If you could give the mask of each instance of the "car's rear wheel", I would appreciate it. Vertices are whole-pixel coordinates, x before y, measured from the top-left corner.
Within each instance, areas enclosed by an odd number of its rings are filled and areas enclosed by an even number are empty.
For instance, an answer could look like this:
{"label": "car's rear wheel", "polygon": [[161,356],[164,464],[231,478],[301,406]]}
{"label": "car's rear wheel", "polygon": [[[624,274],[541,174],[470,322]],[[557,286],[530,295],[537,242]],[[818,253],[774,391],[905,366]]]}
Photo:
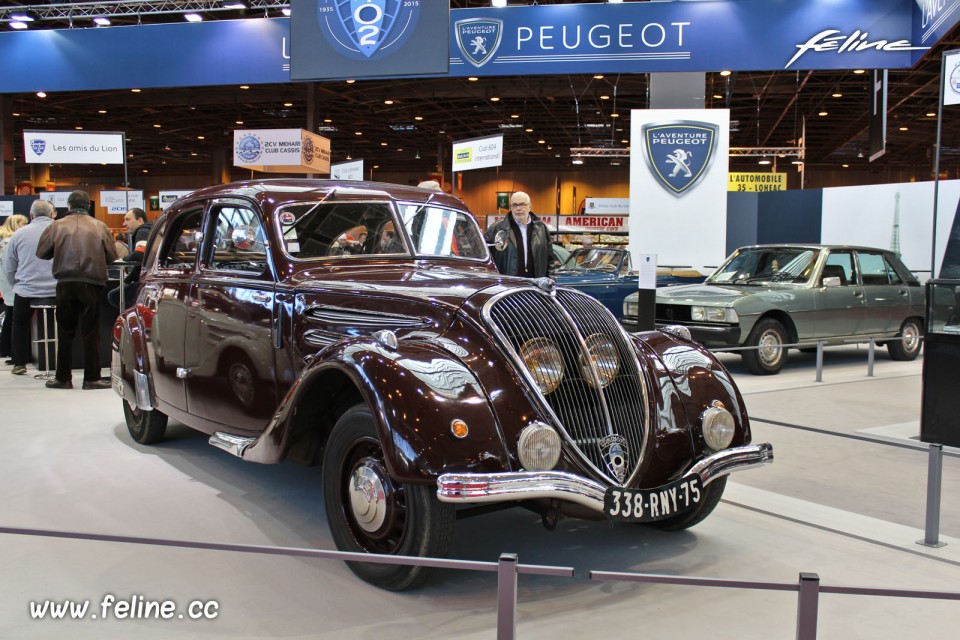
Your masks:
{"label": "car's rear wheel", "polygon": [[887,347],[891,359],[901,361],[907,361],[916,359],[921,351],[923,331],[919,318],[910,318],[905,320],[898,335],[901,339],[888,342]]}
{"label": "car's rear wheel", "polygon": [[778,373],[782,368],[786,360],[787,349],[782,346],[786,343],[786,331],[780,322],[771,318],[766,318],[759,321],[754,327],[749,336],[745,346],[757,348],[745,350],[742,355],[745,365],[750,372],[757,375],[770,375]]}
{"label": "car's rear wheel", "polygon": [[[328,441],[323,460],[323,494],[331,534],[338,549],[344,551],[428,557],[444,557],[448,553],[452,540],[455,517],[453,505],[438,502],[435,485],[401,483],[394,480],[387,471],[382,445],[369,409],[364,404],[349,409],[336,423]],[[350,569],[362,579],[385,589],[397,591],[411,588],[421,583],[430,574],[426,567],[348,562]]]}
{"label": "car's rear wheel", "polygon": [[703,500],[693,509],[670,518],[649,523],[653,527],[667,531],[674,531],[687,529],[699,523],[709,516],[719,503],[724,491],[728,476],[724,476],[713,481],[705,487]]}
{"label": "car's rear wheel", "polygon": [[128,401],[123,400],[124,415],[128,430],[132,438],[140,444],[154,444],[163,440],[168,419],[166,415],[157,410],[146,410],[131,406]]}

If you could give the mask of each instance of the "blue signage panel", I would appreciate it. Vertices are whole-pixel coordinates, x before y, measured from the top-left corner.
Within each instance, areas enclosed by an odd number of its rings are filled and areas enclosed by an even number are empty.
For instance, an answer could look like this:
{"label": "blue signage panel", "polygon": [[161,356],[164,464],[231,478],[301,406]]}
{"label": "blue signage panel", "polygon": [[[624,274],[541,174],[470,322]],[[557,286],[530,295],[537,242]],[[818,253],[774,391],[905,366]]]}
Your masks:
{"label": "blue signage panel", "polygon": [[916,45],[910,42],[914,0],[720,0],[693,2],[661,2],[517,7],[502,9],[467,9],[451,11],[451,75],[514,75],[529,74],[671,72],[719,70],[885,68],[911,67],[915,53],[922,54],[930,45]]}
{"label": "blue signage panel", "polygon": [[419,0],[292,0],[290,25],[292,42],[291,79],[298,80],[424,75],[447,73],[449,66],[449,43],[446,37],[450,10],[446,2]]}
{"label": "blue signage panel", "polygon": [[[919,45],[932,46],[950,31],[960,20],[960,0],[915,0],[912,37],[914,43]],[[914,55],[913,59],[915,63],[921,56]]]}
{"label": "blue signage panel", "polygon": [[[289,82],[291,63],[307,77],[418,76],[430,73],[408,61],[391,69],[389,60],[430,59],[436,46],[447,51],[448,76],[658,72],[734,70],[908,68],[959,18],[960,0],[704,0],[697,2],[648,2],[558,5],[449,10],[446,2],[417,0],[296,0],[294,7],[313,5],[312,23],[318,27],[312,41],[295,36],[296,55],[291,61],[290,20],[286,18],[0,33],[0,93]],[[441,26],[427,18],[427,4],[448,15]],[[320,30],[320,17],[328,13],[335,15],[324,18],[327,31]],[[327,54],[335,45],[343,50],[335,57]]]}
{"label": "blue signage panel", "polygon": [[80,90],[273,83],[289,81],[289,19],[278,18],[82,29],[29,31],[0,33],[0,93]]}

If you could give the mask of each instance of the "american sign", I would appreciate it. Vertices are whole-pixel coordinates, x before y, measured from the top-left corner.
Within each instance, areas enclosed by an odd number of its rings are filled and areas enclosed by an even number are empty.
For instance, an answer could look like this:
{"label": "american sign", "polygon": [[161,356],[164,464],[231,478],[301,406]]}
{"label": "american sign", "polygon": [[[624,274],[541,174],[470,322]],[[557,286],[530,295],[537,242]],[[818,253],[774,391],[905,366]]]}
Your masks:
{"label": "american sign", "polygon": [[[628,231],[628,216],[586,216],[564,215],[559,216],[537,214],[539,219],[552,231],[563,233],[615,233]],[[504,218],[504,215],[487,215],[487,227]]]}

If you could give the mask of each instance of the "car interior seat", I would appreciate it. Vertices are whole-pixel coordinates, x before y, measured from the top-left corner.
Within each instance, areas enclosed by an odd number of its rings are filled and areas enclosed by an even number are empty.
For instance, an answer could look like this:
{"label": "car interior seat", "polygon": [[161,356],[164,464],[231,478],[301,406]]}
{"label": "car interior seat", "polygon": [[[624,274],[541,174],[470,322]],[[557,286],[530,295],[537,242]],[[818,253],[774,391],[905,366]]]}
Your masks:
{"label": "car interior seat", "polygon": [[847,284],[847,281],[844,268],[840,265],[831,265],[829,264],[824,266],[821,282],[822,285],[822,279],[828,277],[839,277],[841,286]]}

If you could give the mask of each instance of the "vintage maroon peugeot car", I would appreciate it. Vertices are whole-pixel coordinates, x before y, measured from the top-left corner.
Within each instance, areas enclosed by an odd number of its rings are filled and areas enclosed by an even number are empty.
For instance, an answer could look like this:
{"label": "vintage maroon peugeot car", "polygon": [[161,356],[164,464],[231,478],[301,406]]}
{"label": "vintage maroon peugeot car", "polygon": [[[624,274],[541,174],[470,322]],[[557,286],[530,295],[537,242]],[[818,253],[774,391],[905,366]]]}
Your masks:
{"label": "vintage maroon peugeot car", "polygon": [[[770,444],[753,445],[743,400],[726,368],[687,336],[664,331],[628,334],[601,304],[579,291],[555,286],[551,279],[529,280],[498,275],[479,225],[459,199],[435,191],[378,183],[280,179],[234,183],[200,190],[175,202],[156,223],[147,249],[135,301],[116,321],[111,372],[132,438],[143,445],[161,441],[169,417],[210,436],[210,444],[250,462],[275,463],[290,458],[323,466],[323,495],[331,533],[339,550],[441,558],[450,548],[455,518],[489,502],[524,506],[541,513],[548,527],[562,516],[646,523],[669,529],[684,529],[704,519],[719,502],[729,473],[773,460]],[[423,567],[353,562],[350,569],[367,581],[395,591],[422,581]]]}

